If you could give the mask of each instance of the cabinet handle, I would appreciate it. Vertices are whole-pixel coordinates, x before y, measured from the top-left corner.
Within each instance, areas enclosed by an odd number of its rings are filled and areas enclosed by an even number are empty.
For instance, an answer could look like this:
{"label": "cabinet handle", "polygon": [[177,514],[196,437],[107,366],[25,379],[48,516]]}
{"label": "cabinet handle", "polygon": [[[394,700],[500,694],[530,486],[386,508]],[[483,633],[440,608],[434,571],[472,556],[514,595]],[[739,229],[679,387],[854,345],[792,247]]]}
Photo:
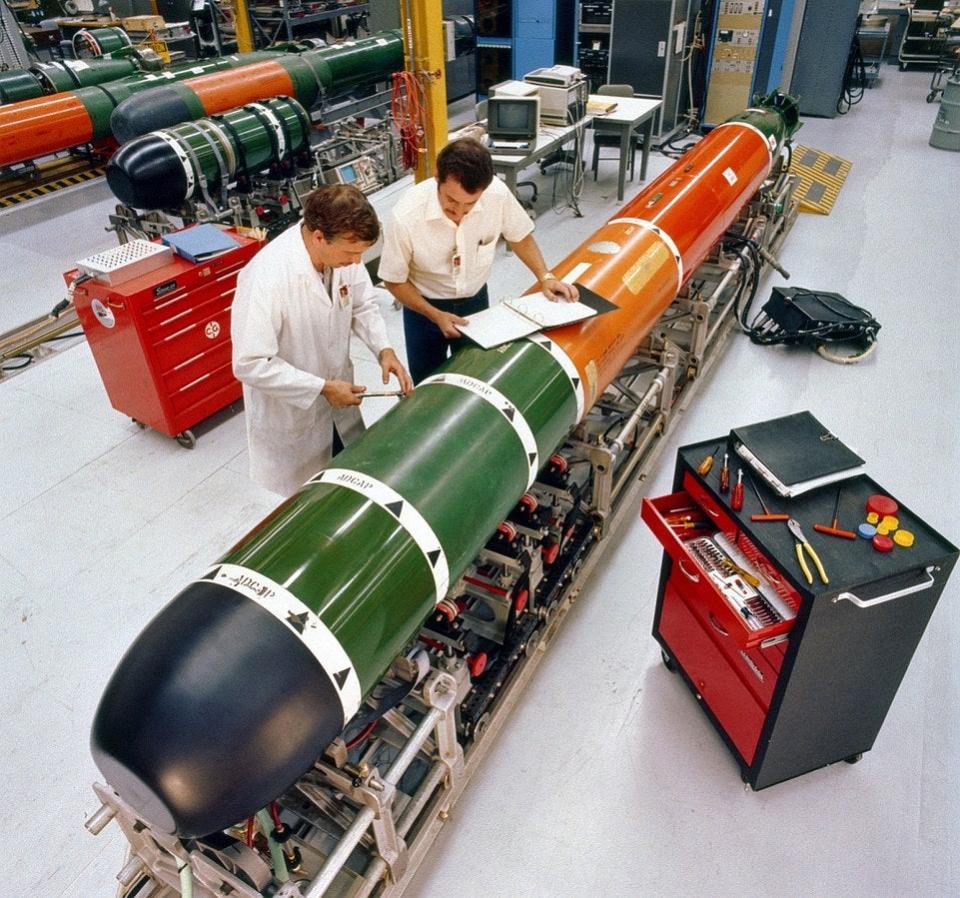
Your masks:
{"label": "cabinet handle", "polygon": [[920,583],[868,600],[864,600],[849,592],[840,592],[833,600],[834,604],[843,600],[849,601],[862,610],[918,592],[928,589],[934,585],[935,581],[933,572],[939,568],[931,564],[924,571],[928,579]]}
{"label": "cabinet handle", "polygon": [[715,617],[713,613],[709,611],[709,620],[714,629],[722,635],[725,636],[729,636],[729,631],[726,630]]}
{"label": "cabinet handle", "polygon": [[687,577],[691,582],[696,583],[700,582],[700,575],[696,573],[689,573],[684,566],[683,560],[679,560],[677,563],[680,570],[683,575]]}

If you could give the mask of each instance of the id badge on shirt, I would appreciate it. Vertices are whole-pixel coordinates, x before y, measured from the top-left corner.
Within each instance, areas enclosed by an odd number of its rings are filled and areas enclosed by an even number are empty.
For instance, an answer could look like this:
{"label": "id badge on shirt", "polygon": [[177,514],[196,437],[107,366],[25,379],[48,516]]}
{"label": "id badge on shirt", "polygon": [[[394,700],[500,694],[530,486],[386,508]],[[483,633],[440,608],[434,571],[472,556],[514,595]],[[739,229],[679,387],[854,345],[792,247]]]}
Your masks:
{"label": "id badge on shirt", "polygon": [[462,268],[462,258],[460,252],[455,252],[452,257],[452,266],[453,274],[455,277],[460,275]]}
{"label": "id badge on shirt", "polygon": [[345,309],[350,306],[350,290],[349,286],[345,284],[341,284],[338,290],[340,306]]}

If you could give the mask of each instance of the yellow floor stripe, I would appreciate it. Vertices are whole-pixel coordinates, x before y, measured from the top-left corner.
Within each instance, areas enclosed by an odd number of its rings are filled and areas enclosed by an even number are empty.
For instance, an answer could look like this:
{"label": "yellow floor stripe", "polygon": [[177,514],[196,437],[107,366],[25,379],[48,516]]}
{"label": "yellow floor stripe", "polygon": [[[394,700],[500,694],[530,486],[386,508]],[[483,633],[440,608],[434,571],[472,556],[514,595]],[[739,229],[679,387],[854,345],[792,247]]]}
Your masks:
{"label": "yellow floor stripe", "polygon": [[824,214],[829,214],[852,167],[852,162],[820,150],[803,146],[795,146],[790,169],[801,180],[795,193],[800,202],[800,211]]}
{"label": "yellow floor stripe", "polygon": [[47,195],[61,189],[73,186],[104,175],[105,167],[98,167],[84,171],[53,181],[0,197],[0,208],[6,208]]}

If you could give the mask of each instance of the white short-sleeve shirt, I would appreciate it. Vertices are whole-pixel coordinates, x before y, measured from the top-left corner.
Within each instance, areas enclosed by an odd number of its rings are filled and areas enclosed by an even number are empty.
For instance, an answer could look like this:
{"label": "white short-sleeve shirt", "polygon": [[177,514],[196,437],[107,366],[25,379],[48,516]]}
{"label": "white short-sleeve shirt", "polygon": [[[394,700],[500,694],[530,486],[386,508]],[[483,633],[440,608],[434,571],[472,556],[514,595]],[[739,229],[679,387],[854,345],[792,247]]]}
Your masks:
{"label": "white short-sleeve shirt", "polygon": [[382,280],[393,283],[411,282],[425,298],[448,299],[473,296],[482,288],[489,278],[498,241],[501,235],[510,243],[521,241],[534,230],[533,222],[503,181],[495,177],[476,204],[458,225],[445,216],[439,201],[436,178],[431,178],[409,188],[395,206],[392,218],[387,223],[378,274]]}

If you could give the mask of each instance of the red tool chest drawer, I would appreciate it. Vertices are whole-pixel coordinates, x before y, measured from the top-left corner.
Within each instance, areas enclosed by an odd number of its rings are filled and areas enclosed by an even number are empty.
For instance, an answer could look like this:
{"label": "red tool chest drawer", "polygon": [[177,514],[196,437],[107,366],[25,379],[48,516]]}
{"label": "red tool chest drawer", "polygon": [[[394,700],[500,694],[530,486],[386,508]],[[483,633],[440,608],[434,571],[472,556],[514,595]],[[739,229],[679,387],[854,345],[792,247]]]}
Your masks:
{"label": "red tool chest drawer", "polygon": [[[704,608],[741,649],[752,649],[767,644],[791,629],[799,604],[799,596],[778,577],[771,574],[771,566],[743,536],[731,518],[716,503],[696,493],[683,491],[663,497],[643,500],[641,515],[677,566],[672,577],[677,587]],[[736,549],[747,561],[738,568],[723,566],[720,556],[729,557],[723,545]],[[747,580],[743,572],[761,581],[762,590]],[[693,517],[692,521],[672,522],[673,517]],[[698,525],[688,529],[683,526],[689,523]]]}
{"label": "red tool chest drawer", "polygon": [[[198,264],[175,255],[162,267],[112,286],[89,279],[75,286],[74,304],[113,408],[135,420],[168,435],[182,437],[188,428],[241,397],[241,386],[233,376],[231,366],[230,313],[238,273],[263,244],[226,229],[239,242],[237,248]],[[76,270],[64,275],[69,282],[76,278]]]}
{"label": "red tool chest drawer", "polygon": [[[700,465],[724,441],[715,439],[679,449],[672,494],[643,501],[642,516],[665,549],[653,629],[669,669],[677,670],[730,747],[746,782],[758,790],[840,760],[855,761],[871,748],[957,558],[958,550],[900,502],[898,524],[916,537],[912,547],[879,554],[866,539],[849,540],[818,533],[813,526],[837,517],[853,530],[865,517],[867,499],[877,494],[890,495],[865,474],[843,480],[842,503],[835,483],[786,500],[754,476],[739,510],[732,508],[717,469],[701,475]],[[798,564],[795,539],[783,519],[771,519],[772,514],[793,517],[810,537],[827,576],[805,575]],[[770,619],[751,600],[756,592],[778,613]],[[734,467],[740,463],[732,445],[725,446]],[[742,609],[759,609],[755,621]]]}
{"label": "red tool chest drawer", "polygon": [[697,695],[711,710],[722,723],[726,732],[747,763],[752,762],[764,720],[766,709],[762,707],[719,650],[707,630],[678,592],[668,584],[663,599],[660,621],[661,634],[675,648],[674,656],[696,688]]}

